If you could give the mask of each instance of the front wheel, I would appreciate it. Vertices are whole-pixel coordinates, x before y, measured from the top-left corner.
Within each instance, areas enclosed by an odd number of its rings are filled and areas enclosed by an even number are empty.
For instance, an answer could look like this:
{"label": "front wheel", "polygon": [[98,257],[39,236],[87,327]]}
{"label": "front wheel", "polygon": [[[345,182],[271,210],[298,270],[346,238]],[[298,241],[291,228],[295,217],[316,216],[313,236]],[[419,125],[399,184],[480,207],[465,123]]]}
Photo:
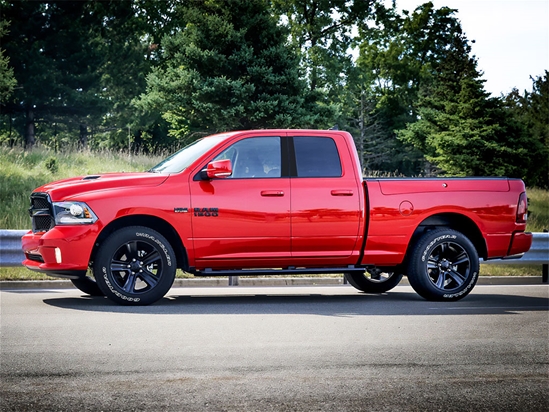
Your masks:
{"label": "front wheel", "polygon": [[477,251],[471,241],[463,234],[451,229],[440,229],[427,232],[421,236],[413,248],[410,255],[407,274],[410,284],[416,292],[427,300],[452,301],[461,299],[471,292],[478,279],[479,269],[479,259]]}
{"label": "front wheel", "polygon": [[71,279],[72,284],[78,289],[88,295],[93,296],[104,296],[104,294],[97,284],[96,280],[89,276],[85,276],[85,277],[77,279]]}
{"label": "front wheel", "polygon": [[110,235],[98,250],[93,266],[94,276],[99,287],[108,298],[118,303],[129,305],[147,305],[155,302],[163,297],[171,287],[175,279],[176,267],[176,258],[173,249],[169,243],[161,234],[150,228],[137,226],[123,228]]}
{"label": "front wheel", "polygon": [[368,293],[384,293],[392,289],[398,285],[403,277],[402,273],[392,271],[386,272],[378,268],[369,268],[363,273],[345,273],[345,277],[352,286],[361,291]]}

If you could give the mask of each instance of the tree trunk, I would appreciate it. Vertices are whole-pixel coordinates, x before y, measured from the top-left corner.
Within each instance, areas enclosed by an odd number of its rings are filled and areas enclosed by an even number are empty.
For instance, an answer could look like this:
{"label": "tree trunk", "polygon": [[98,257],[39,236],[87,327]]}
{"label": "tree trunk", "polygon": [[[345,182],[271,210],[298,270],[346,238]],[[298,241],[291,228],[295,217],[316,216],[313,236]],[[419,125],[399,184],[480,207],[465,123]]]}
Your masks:
{"label": "tree trunk", "polygon": [[142,131],[139,129],[134,135],[134,151],[136,154],[143,150],[143,144]]}
{"label": "tree trunk", "polygon": [[35,131],[34,112],[32,107],[28,107],[26,111],[26,116],[25,139],[25,148],[28,150],[32,149],[36,142],[35,137]]}
{"label": "tree trunk", "polygon": [[8,140],[10,148],[11,148],[15,145],[16,141],[16,139],[12,137],[13,122],[11,116],[8,116],[9,124],[9,135]]}
{"label": "tree trunk", "polygon": [[86,149],[88,145],[88,135],[87,128],[86,126],[81,124],[79,127],[80,131],[79,138],[80,147],[83,149]]}

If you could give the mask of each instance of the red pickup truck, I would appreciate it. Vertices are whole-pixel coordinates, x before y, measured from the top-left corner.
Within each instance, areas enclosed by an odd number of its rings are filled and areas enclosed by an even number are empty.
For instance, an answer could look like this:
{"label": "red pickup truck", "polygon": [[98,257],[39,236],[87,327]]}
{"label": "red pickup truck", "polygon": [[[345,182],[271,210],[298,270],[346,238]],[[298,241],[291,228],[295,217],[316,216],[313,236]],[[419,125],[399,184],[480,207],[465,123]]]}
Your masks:
{"label": "red pickup truck", "polygon": [[113,173],[72,178],[44,185],[31,193],[32,230],[22,238],[26,268],[69,279],[87,294],[105,295],[117,303],[139,305],[150,304],[162,298],[172,286],[177,268],[198,276],[309,274],[342,273],[355,288],[368,293],[382,293],[394,288],[405,274],[415,291],[428,300],[457,300],[466,296],[474,286],[479,276],[479,257],[486,259],[520,256],[531,247],[532,235],[526,232],[527,200],[524,183],[519,179],[497,178],[445,178],[363,179],[352,136],[344,131],[294,130],[254,130],[219,134],[200,139],[169,157],[145,173]]}

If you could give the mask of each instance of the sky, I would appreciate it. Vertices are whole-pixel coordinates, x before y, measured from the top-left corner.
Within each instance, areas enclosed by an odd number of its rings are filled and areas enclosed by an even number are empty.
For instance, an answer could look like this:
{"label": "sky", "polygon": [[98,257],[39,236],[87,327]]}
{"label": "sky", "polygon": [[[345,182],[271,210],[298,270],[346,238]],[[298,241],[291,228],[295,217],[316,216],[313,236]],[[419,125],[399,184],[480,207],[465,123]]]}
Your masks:
{"label": "sky", "polygon": [[[534,77],[542,76],[549,67],[549,0],[431,0],[436,8],[447,7],[459,10],[456,14],[468,39],[476,41],[472,45],[472,52],[477,58],[479,70],[484,73],[485,89],[495,97],[509,93],[515,86],[521,93],[532,90],[532,83],[530,76]],[[398,9],[411,11],[429,0],[396,0]]]}

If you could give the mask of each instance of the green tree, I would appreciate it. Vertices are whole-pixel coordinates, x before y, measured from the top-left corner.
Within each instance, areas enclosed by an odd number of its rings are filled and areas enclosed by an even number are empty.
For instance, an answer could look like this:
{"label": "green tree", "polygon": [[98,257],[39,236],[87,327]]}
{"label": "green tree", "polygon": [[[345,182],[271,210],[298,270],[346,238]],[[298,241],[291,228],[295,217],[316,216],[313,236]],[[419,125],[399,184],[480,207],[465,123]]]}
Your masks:
{"label": "green tree", "polygon": [[421,152],[406,142],[396,138],[396,131],[405,128],[407,123],[414,122],[417,116],[417,107],[420,89],[432,83],[438,75],[440,63],[446,60],[454,38],[462,35],[460,23],[454,15],[455,10],[445,7],[436,9],[430,1],[410,12],[404,11],[400,15],[395,8],[378,7],[374,24],[360,26],[360,35],[359,42],[360,52],[357,62],[357,68],[362,84],[355,94],[357,102],[362,99],[361,94],[376,104],[368,107],[366,118],[375,119],[375,123],[366,123],[371,127],[376,125],[377,133],[366,140],[365,162],[370,169],[409,174],[417,174],[422,171],[423,159]]}
{"label": "green tree", "polygon": [[102,143],[114,148],[127,148],[129,142],[132,150],[149,152],[164,147],[170,143],[167,137],[167,126],[159,111],[151,111],[145,116],[137,112],[131,101],[146,91],[146,77],[152,68],[160,63],[160,43],[162,38],[177,27],[174,11],[176,0],[165,0],[161,2],[154,0],[96,2],[94,6],[95,12],[104,17],[101,30],[92,41],[93,47],[98,47],[103,58],[100,81],[103,99],[110,102],[107,112],[103,114],[101,123],[97,129],[104,130]]}
{"label": "green tree", "polygon": [[310,90],[318,101],[323,103],[326,110],[325,117],[341,128],[353,134],[363,167],[367,169],[376,168],[380,169],[383,164],[390,170],[395,163],[394,158],[393,142],[399,142],[393,137],[392,142],[385,138],[387,125],[377,109],[379,97],[374,93],[371,78],[356,62],[356,49],[365,38],[380,31],[373,28],[373,23],[388,12],[382,2],[374,0],[363,1],[327,0],[273,0],[274,10],[280,15],[290,30],[292,44],[300,51],[302,68],[305,73]]}
{"label": "green tree", "polygon": [[158,43],[163,34],[173,30],[172,10],[175,0],[158,2],[152,0],[90,1],[1,1],[3,17],[13,22],[4,44],[18,82],[13,101],[2,104],[2,112],[15,119],[15,128],[19,130],[27,147],[33,147],[38,133],[42,142],[55,146],[76,141],[85,147],[91,134],[95,140],[107,140],[106,144],[112,145],[123,135],[126,143],[129,129],[135,139],[158,128],[158,123],[150,122],[146,124],[137,115],[129,102],[145,90],[145,76],[157,61]]}
{"label": "green tree", "polygon": [[[9,58],[4,55],[4,50],[0,48],[0,103],[6,102],[12,94],[17,82],[14,76],[13,68],[9,66]],[[8,21],[0,21],[0,39],[2,39],[6,33],[8,29]]]}
{"label": "green tree", "polygon": [[80,122],[98,112],[102,106],[98,84],[99,77],[98,66],[102,60],[96,48],[91,48],[83,41],[95,17],[90,11],[90,2],[46,2],[13,1],[3,4],[3,13],[12,23],[9,33],[6,37],[5,47],[20,87],[14,93],[15,103],[5,105],[3,110],[23,120],[23,125],[26,147],[32,147],[35,142],[35,127],[37,122],[46,123],[54,123],[59,116],[70,116]]}
{"label": "green tree", "polygon": [[434,164],[445,174],[460,176],[499,176],[520,177],[528,182],[531,177],[529,166],[532,159],[529,155],[529,149],[535,142],[524,135],[523,130],[517,122],[507,117],[500,99],[490,98],[483,85],[484,81],[478,72],[476,59],[470,55],[470,46],[464,34],[454,36],[445,60],[438,65],[438,74],[434,81],[423,88],[417,111],[418,121],[408,124],[406,129],[397,132],[400,139],[415,146],[425,154],[426,159]]}
{"label": "green tree", "polygon": [[359,24],[363,24],[372,18],[375,8],[379,5],[377,0],[272,0],[273,10],[280,16],[284,16],[284,20],[290,31],[292,44],[301,52],[302,64],[305,71],[309,86],[313,92],[317,89],[337,95],[339,91],[346,83],[346,71],[354,65],[350,50],[356,37],[356,30]]}
{"label": "green tree", "polygon": [[160,110],[171,126],[171,134],[181,140],[193,133],[203,133],[234,129],[303,126],[312,125],[316,120],[314,104],[308,101],[298,67],[297,56],[288,48],[285,40],[286,34],[269,12],[265,0],[214,0],[206,2],[194,0],[177,7],[178,19],[185,24],[180,31],[162,40],[163,63],[152,71],[147,80],[147,91],[135,104],[145,111]]}
{"label": "green tree", "polygon": [[526,139],[532,141],[528,155],[533,161],[528,168],[531,175],[529,179],[529,185],[545,188],[549,188],[549,72],[546,70],[543,76],[532,78],[533,87],[531,92],[526,91],[521,95],[517,89],[513,89],[511,93],[504,97],[504,103],[507,115],[517,121],[523,128]]}

